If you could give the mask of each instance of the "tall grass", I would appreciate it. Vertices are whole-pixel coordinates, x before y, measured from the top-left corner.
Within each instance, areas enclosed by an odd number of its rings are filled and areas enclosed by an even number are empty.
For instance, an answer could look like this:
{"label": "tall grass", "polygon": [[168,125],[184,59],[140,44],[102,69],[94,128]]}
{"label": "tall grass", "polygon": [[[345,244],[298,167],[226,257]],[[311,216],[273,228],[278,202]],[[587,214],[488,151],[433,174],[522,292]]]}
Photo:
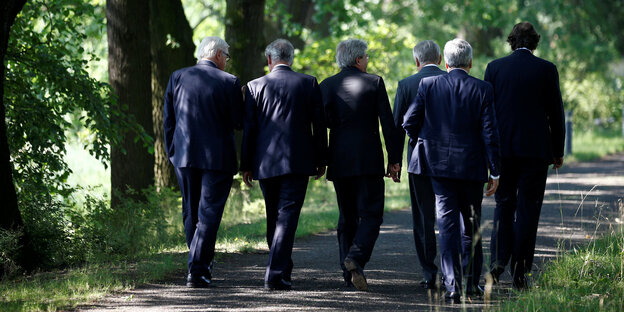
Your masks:
{"label": "tall grass", "polygon": [[[73,207],[64,204],[63,209],[67,211],[70,237],[80,243],[69,249],[63,250],[62,254],[74,253],[81,265],[71,264],[71,268],[26,276],[7,278],[0,281],[0,296],[3,311],[51,310],[69,308],[94,300],[112,292],[127,289],[139,284],[164,278],[184,271],[186,252],[181,214],[181,200],[178,193],[170,190],[163,193],[148,192],[149,204],[129,202],[121,209],[113,211],[105,203],[110,186],[107,173],[103,166],[89,156],[72,152],[80,149],[69,147],[68,162],[75,173],[70,179],[74,184],[83,187],[84,192]],[[624,238],[621,233],[582,249],[577,249],[553,262],[552,266],[539,277],[537,290],[519,295],[518,302],[509,302],[498,308],[504,311],[592,311],[596,309],[623,310],[624,286],[622,275],[624,268]],[[264,201],[259,186],[248,190],[237,178],[231,192],[218,236],[217,250],[221,252],[243,252],[266,248],[265,233]],[[338,216],[335,194],[331,181],[310,181],[296,236],[300,237],[336,228]],[[624,141],[617,130],[575,131],[573,160],[589,159],[624,150]],[[397,184],[386,178],[386,210],[402,209],[409,206],[409,197],[405,155],[401,183]],[[0,233],[3,265],[15,266],[4,253],[14,247],[16,236],[9,233]]]}
{"label": "tall grass", "polygon": [[497,310],[504,311],[560,311],[564,312],[575,311],[624,311],[624,234],[621,230],[598,239],[583,248],[576,248],[550,262],[544,271],[537,280],[536,287],[526,292],[520,293],[516,300],[506,302]]}
{"label": "tall grass", "polygon": [[137,261],[121,261],[102,263],[94,263],[78,267],[39,273],[7,280],[2,280],[0,284],[0,311],[55,311],[59,309],[70,309],[82,304],[92,302],[108,294],[129,289],[141,284],[167,277],[174,271],[180,271],[180,265],[185,259],[185,253],[158,253]]}

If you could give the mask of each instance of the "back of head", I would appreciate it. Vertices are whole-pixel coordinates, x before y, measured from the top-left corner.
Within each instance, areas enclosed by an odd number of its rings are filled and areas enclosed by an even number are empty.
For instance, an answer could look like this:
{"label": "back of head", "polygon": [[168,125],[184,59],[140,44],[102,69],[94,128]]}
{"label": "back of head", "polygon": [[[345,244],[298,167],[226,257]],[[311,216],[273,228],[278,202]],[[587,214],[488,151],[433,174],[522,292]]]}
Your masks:
{"label": "back of head", "polygon": [[515,25],[510,33],[507,38],[507,41],[510,45],[512,50],[515,50],[519,48],[526,48],[530,50],[534,50],[536,49],[540,39],[540,35],[536,31],[534,27],[531,23],[527,22],[522,22]]}
{"label": "back of head", "polygon": [[341,69],[344,68],[355,65],[357,58],[365,56],[367,49],[367,44],[365,41],[358,39],[348,39],[339,43],[336,49],[336,61],[338,65]]}
{"label": "back of head", "polygon": [[282,39],[277,39],[268,45],[265,50],[265,56],[267,57],[271,56],[272,62],[284,62],[288,64],[288,65],[292,65],[294,58],[294,48],[292,44],[288,40]]}
{"label": "back of head", "polygon": [[229,45],[222,39],[218,37],[214,36],[205,37],[201,42],[198,48],[197,53],[197,57],[198,61],[201,60],[211,58],[215,56],[219,50],[223,51],[227,51],[229,49]]}
{"label": "back of head", "polygon": [[445,61],[449,68],[466,68],[470,67],[470,63],[472,59],[472,48],[470,44],[466,41],[462,39],[454,39],[447,42],[444,47],[444,55]]}
{"label": "back of head", "polygon": [[440,58],[440,48],[434,41],[430,40],[425,40],[417,44],[413,49],[413,54],[414,58],[418,60],[421,63],[430,63],[437,64]]}

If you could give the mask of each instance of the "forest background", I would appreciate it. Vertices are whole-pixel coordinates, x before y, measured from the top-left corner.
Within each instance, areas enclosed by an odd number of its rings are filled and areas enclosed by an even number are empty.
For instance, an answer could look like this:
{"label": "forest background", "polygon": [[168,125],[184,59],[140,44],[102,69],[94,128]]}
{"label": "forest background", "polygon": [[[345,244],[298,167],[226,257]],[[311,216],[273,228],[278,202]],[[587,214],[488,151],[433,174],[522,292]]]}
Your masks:
{"label": "forest background", "polygon": [[[535,0],[444,1],[332,0],[234,0],[220,1],[198,0],[92,0],[20,1],[8,0],[2,6],[2,103],[0,111],[0,273],[6,280],[27,273],[109,262],[134,261],[156,254],[185,251],[177,185],[164,152],[162,138],[162,96],[170,73],[179,68],[195,64],[195,48],[204,36],[222,36],[230,45],[231,60],[225,70],[238,75],[243,83],[267,73],[263,49],[270,42],[279,37],[290,39],[296,48],[294,70],[316,76],[319,82],[339,71],[334,59],[337,42],[353,37],[368,41],[370,58],[368,71],[383,77],[392,104],[398,81],[416,72],[411,49],[420,40],[431,39],[442,45],[455,37],[465,38],[474,47],[472,75],[482,79],[488,61],[511,53],[505,40],[513,25],[523,20],[533,23],[542,37],[535,55],[557,64],[565,109],[573,115],[573,152],[567,160],[586,159],[624,150],[622,122],[624,66],[624,6],[623,1]],[[221,251],[245,251],[264,247],[264,204],[259,188],[246,189],[237,175],[224,216],[218,246]],[[310,184],[298,236],[335,227],[337,212],[331,183],[313,180]],[[399,184],[387,183],[387,209],[408,207],[407,182]]]}

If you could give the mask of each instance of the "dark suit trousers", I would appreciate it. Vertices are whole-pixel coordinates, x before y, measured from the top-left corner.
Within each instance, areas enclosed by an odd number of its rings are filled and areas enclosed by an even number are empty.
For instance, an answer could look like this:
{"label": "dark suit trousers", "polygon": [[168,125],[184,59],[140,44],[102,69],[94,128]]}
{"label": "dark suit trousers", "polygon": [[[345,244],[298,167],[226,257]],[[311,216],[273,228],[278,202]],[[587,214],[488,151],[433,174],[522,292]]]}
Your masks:
{"label": "dark suit trousers", "polygon": [[265,199],[267,223],[267,242],[270,249],[265,278],[265,283],[280,283],[282,279],[290,282],[293,265],[291,257],[297,227],[301,209],[303,205],[306,193],[309,177],[305,175],[285,175],[266,179],[260,179],[259,183]]}
{"label": "dark suit trousers", "polygon": [[504,268],[511,258],[510,268],[513,276],[530,272],[532,266],[538,225],[546,184],[548,165],[544,160],[535,158],[502,158],[499,186],[495,195],[496,204],[491,242],[491,268]]}
{"label": "dark suit trousers", "polygon": [[481,273],[483,261],[482,246],[480,228],[481,206],[483,191],[483,183],[473,181],[432,177],[431,180],[436,199],[436,210],[437,220],[440,237],[440,260],[446,291],[462,292],[462,278],[466,277],[466,284],[470,287],[478,285]]}
{"label": "dark suit trousers", "polygon": [[229,194],[233,179],[231,173],[221,172],[192,168],[180,168],[176,167],[175,170],[182,195],[183,203],[183,218],[187,244],[189,248],[188,267],[190,273],[196,275],[204,275],[211,271],[211,265],[214,255],[214,250],[218,229],[220,225],[225,204]]}
{"label": "dark suit trousers", "polygon": [[363,268],[369,260],[379,233],[380,227],[383,221],[384,201],[384,182],[382,176],[359,176],[337,179],[333,181],[340,213],[337,229],[338,243],[339,241],[340,264],[343,270],[345,279],[350,279],[349,273],[344,266],[343,262],[346,257],[351,258]]}
{"label": "dark suit trousers", "polygon": [[435,281],[438,269],[434,262],[436,255],[436,240],[434,227],[436,222],[435,209],[435,196],[432,186],[430,176],[411,174],[410,172],[409,177],[409,183],[413,223],[413,231],[415,246],[419,261],[423,270],[424,279],[430,281]]}

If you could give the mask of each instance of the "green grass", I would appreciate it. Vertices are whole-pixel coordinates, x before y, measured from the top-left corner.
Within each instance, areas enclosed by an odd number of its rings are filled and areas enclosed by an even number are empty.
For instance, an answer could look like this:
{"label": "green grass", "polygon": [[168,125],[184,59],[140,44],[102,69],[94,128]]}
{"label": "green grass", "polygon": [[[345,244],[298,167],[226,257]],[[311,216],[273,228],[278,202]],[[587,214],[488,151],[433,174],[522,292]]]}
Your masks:
{"label": "green grass", "polygon": [[594,128],[596,129],[584,130],[573,130],[572,151],[573,151],[572,155],[566,156],[566,162],[585,161],[597,159],[606,155],[624,151],[624,139],[621,128],[612,129],[608,129]]}
{"label": "green grass", "polygon": [[[181,237],[182,226],[181,215],[167,217],[181,222],[171,224],[173,235],[180,237],[180,244],[172,250],[151,253],[138,260],[131,259],[119,262],[104,261],[88,264],[77,268],[41,273],[0,282],[0,296],[2,303],[1,311],[51,311],[70,308],[91,302],[110,294],[133,288],[137,285],[172,277],[174,273],[181,276],[186,267],[186,246]],[[265,237],[266,229],[266,221],[264,215],[264,203],[257,182],[253,189],[241,191],[240,185],[234,187],[228,204],[225,211],[216,246],[218,258],[224,253],[239,252],[252,252],[267,248]],[[299,238],[336,228],[338,212],[332,182],[322,181],[310,181],[296,236]],[[409,198],[406,192],[407,183],[395,184],[386,179],[386,210],[407,207]],[[175,201],[179,207],[171,211],[181,211],[181,202],[179,198]]]}
{"label": "green grass", "polygon": [[497,310],[504,311],[560,311],[564,312],[575,311],[624,311],[624,235],[621,231],[601,238],[582,248],[569,251],[551,262],[537,280],[536,287],[527,292],[520,293],[517,299],[505,303]]}
{"label": "green grass", "polygon": [[183,272],[184,268],[179,265],[186,260],[186,253],[180,251],[155,254],[138,261],[92,264],[77,268],[70,268],[60,271],[43,272],[10,280],[5,280],[0,283],[0,296],[2,304],[0,311],[51,311],[73,308],[80,304],[88,304],[110,293],[123,291],[154,280],[161,280],[169,276],[174,272]]}
{"label": "green grass", "polygon": [[[140,284],[164,279],[185,271],[186,247],[182,239],[181,202],[178,198],[175,202],[178,207],[170,210],[177,214],[168,217],[171,221],[172,232],[181,240],[178,246],[166,252],[154,252],[138,260],[129,257],[126,261],[104,261],[87,264],[81,267],[42,273],[0,281],[1,311],[40,311],[64,309],[91,302],[110,294],[132,288]],[[622,276],[624,265],[623,239],[619,238],[596,241],[590,248],[578,251],[556,260],[548,270],[541,275],[537,289],[520,295],[517,301],[509,302],[499,308],[504,311],[546,311],[553,310],[592,311],[601,307],[607,310],[622,310],[623,287]],[[267,248],[265,240],[266,226],[264,214],[264,202],[258,185],[249,190],[239,183],[235,183],[223,217],[216,248],[219,253],[240,252],[250,252]],[[297,232],[298,238],[333,229],[337,225],[338,212],[334,190],[331,181],[310,181]],[[574,137],[574,155],[567,157],[566,161],[588,160],[624,150],[624,142],[618,130],[597,130],[584,132],[576,131]],[[110,188],[107,172],[101,164],[81,150],[80,146],[69,146],[67,160],[74,172],[69,182],[84,187],[99,185],[104,186],[92,191],[106,194]],[[409,199],[405,155],[401,183],[397,184],[386,178],[386,211],[409,207]],[[586,259],[590,262],[584,267],[592,268],[577,276]],[[583,310],[578,310],[577,306],[588,306]]]}

